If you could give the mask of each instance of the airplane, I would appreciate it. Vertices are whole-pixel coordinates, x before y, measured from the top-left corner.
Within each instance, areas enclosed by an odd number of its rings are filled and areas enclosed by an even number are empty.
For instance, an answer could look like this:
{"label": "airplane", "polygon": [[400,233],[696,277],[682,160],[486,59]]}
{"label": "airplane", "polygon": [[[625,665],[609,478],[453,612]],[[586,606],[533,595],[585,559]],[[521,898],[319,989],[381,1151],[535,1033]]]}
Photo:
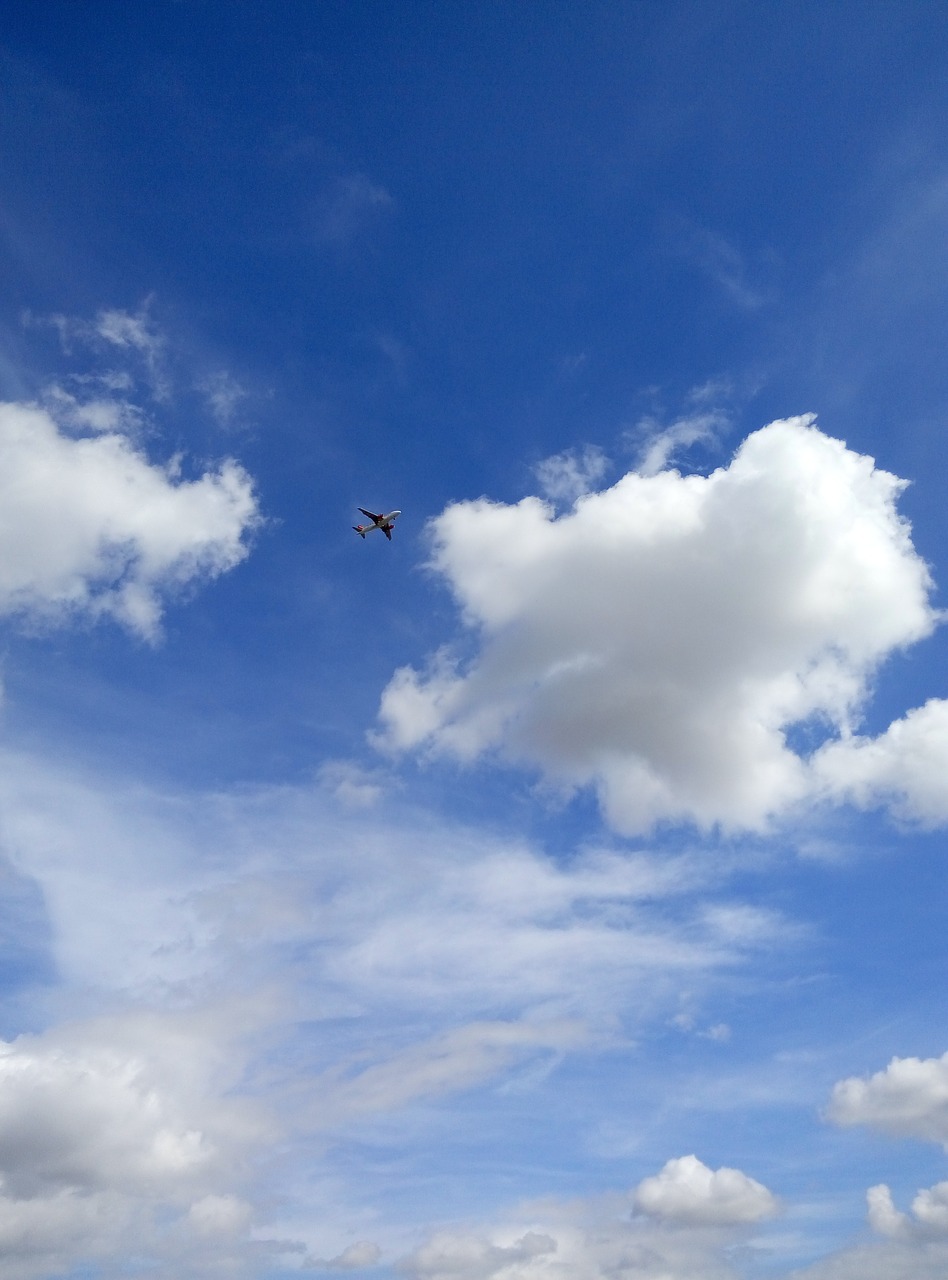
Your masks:
{"label": "airplane", "polygon": [[387,538],[391,540],[393,523],[401,513],[399,509],[385,514],[375,514],[363,508],[358,508],[361,513],[371,519],[373,523],[369,525],[357,525],[352,527],[364,540],[366,533],[380,528]]}

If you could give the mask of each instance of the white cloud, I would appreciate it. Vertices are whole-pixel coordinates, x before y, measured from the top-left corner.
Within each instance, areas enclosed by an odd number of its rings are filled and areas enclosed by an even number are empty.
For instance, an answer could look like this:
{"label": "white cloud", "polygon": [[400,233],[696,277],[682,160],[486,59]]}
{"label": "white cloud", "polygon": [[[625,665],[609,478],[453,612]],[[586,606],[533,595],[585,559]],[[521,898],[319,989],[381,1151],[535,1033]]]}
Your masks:
{"label": "white cloud", "polygon": [[867,1206],[867,1219],[871,1227],[880,1234],[892,1237],[900,1235],[905,1231],[907,1223],[906,1215],[897,1210],[893,1202],[890,1189],[886,1184],[879,1184],[868,1189],[866,1194]]}
{"label": "white cloud", "polygon": [[932,827],[948,823],[948,721],[948,701],[934,698],[890,725],[884,733],[874,738],[852,735],[827,745],[814,756],[814,768],[828,795],[865,809],[888,805],[899,818]]}
{"label": "white cloud", "polygon": [[707,411],[686,416],[663,428],[653,419],[644,419],[639,425],[637,434],[646,436],[646,443],[641,449],[641,455],[636,469],[641,476],[654,476],[670,465],[678,451],[700,441],[714,441],[719,430],[727,424],[727,416],[717,411]]}
{"label": "white cloud", "polygon": [[[152,394],[159,400],[166,399],[171,391],[164,367],[165,338],[154,323],[149,311],[149,298],[135,314],[116,308],[104,309],[99,312],[90,332],[110,346],[136,352],[143,360]],[[82,332],[88,337],[90,330],[86,326]]]}
{"label": "white cloud", "polygon": [[813,1265],[792,1273],[792,1280],[943,1280],[948,1273],[948,1245],[940,1241],[887,1241],[879,1244],[861,1245],[843,1251]]}
{"label": "white cloud", "polygon": [[205,397],[217,422],[226,427],[232,423],[237,407],[248,395],[247,391],[227,370],[219,370],[202,378],[198,388]]}
{"label": "white cloud", "polygon": [[37,1278],[67,1270],[81,1257],[116,1263],[132,1254],[156,1261],[180,1258],[187,1274],[204,1275],[203,1248],[224,1249],[235,1274],[243,1274],[254,1210],[231,1189],[247,1177],[246,1155],[272,1139],[275,1131],[258,1104],[227,1093],[236,1082],[231,1040],[218,1016],[131,1014],[66,1025],[0,1045],[0,1266],[5,1277]]}
{"label": "white cloud", "polygon": [[313,1260],[309,1265],[324,1269],[345,1271],[366,1268],[373,1266],[378,1262],[381,1255],[380,1247],[371,1241],[359,1241],[349,1246],[333,1258],[325,1260]]}
{"label": "white cloud", "polygon": [[464,669],[443,649],[422,674],[408,666],[397,671],[381,698],[379,744],[393,750],[424,748],[470,761],[489,750],[538,769],[561,786],[595,786],[608,819],[622,832],[640,832],[661,819],[757,830],[815,790],[807,764],[786,739],[787,730],[803,721],[846,734],[857,715],[873,672],[888,654],[929,634],[939,618],[929,603],[930,577],[894,504],[904,484],[801,417],[773,423],[746,439],[729,465],[708,476],[629,473],[610,489],[580,498],[574,510],[560,517],[534,496],[510,506],[482,499],[450,505],[432,524],[432,567],[448,582],[480,649]]}
{"label": "white cloud", "polygon": [[[405,1249],[413,1224],[396,1229],[350,1207],[377,1189],[347,1186],[325,1212],[315,1185],[334,1170],[328,1147],[359,1168],[352,1137],[401,1128],[409,1151],[417,1140],[415,1116],[436,1113],[458,1091],[495,1089],[572,1055],[619,1048],[653,1017],[662,1026],[685,981],[695,1000],[786,935],[786,924],[757,910],[704,902],[721,896],[723,871],[703,858],[590,849],[558,863],[527,843],[504,841],[403,808],[346,812],[312,786],[193,796],[165,795],[115,779],[99,782],[8,750],[0,753],[0,808],[4,849],[21,874],[36,882],[48,912],[52,963],[62,987],[37,1003],[36,1017],[68,1007],[150,1007],[157,1012],[86,1020],[11,1041],[0,1058],[0,1209],[23,1232],[36,1197],[63,1221],[60,1263],[38,1252],[23,1275],[42,1280],[85,1258],[154,1258],[159,1276],[252,1275],[266,1270],[261,1234],[289,1200],[296,1218],[271,1233],[306,1242],[300,1255],[342,1261],[353,1241],[378,1241],[390,1256]],[[599,1256],[593,1243],[572,1245],[560,1232],[527,1222],[495,1245],[509,1250],[530,1231],[557,1237],[556,1259]],[[679,1256],[683,1246],[668,1244],[660,1256]],[[16,1274],[1,1250],[0,1272]]]}
{"label": "white cloud", "polygon": [[692,1154],[668,1161],[658,1174],[643,1180],[635,1191],[634,1202],[637,1209],[651,1216],[675,1222],[712,1225],[729,1225],[753,1223],[774,1215],[777,1210],[777,1202],[768,1189],[739,1170],[725,1167],[712,1171]]}
{"label": "white cloud", "polygon": [[944,1182],[918,1192],[911,1203],[911,1215],[897,1210],[890,1189],[885,1183],[870,1187],[866,1193],[868,1223],[873,1230],[887,1238],[884,1242],[858,1246],[843,1250],[793,1275],[794,1280],[943,1280],[948,1270],[948,1183]]}
{"label": "white cloud", "polygon": [[439,1234],[417,1251],[409,1263],[410,1274],[430,1280],[444,1280],[449,1276],[464,1280],[481,1280],[501,1274],[511,1277],[535,1273],[533,1263],[542,1259],[544,1263],[556,1252],[556,1242],[551,1236],[536,1232],[527,1232],[509,1244],[498,1244],[482,1238],[454,1235],[446,1233]]}
{"label": "white cloud", "polygon": [[193,481],[178,480],[172,469],[150,463],[126,436],[113,431],[80,440],[62,432],[50,413],[40,408],[8,403],[0,405],[0,614],[17,615],[35,622],[62,622],[77,617],[111,617],[148,640],[159,635],[163,593],[219,575],[237,565],[247,554],[246,535],[260,521],[251,481],[239,465],[230,459]]}
{"label": "white cloud", "polygon": [[140,432],[143,421],[143,415],[140,409],[128,400],[117,397],[113,394],[106,395],[98,394],[81,398],[58,386],[52,386],[44,395],[50,414],[61,427],[80,432],[136,434]]}
{"label": "white cloud", "polygon": [[524,1056],[539,1051],[562,1051],[578,1047],[588,1038],[582,1026],[575,1022],[505,1022],[477,1023],[460,1027],[369,1067],[349,1079],[339,1079],[336,1070],[319,1081],[320,1109],[324,1122],[337,1123],[353,1114],[396,1109],[417,1098],[432,1098],[444,1093],[469,1088],[497,1075]]}
{"label": "white cloud", "polygon": [[386,779],[377,771],[368,769],[354,761],[337,760],[327,762],[318,770],[317,779],[319,785],[336,799],[344,808],[353,810],[373,808],[381,799],[386,792]]}
{"label": "white cloud", "polygon": [[189,1223],[199,1235],[217,1238],[223,1236],[244,1236],[250,1228],[253,1216],[253,1209],[250,1204],[233,1195],[208,1194],[197,1200],[190,1206],[187,1216]]}
{"label": "white cloud", "polygon": [[0,1179],[5,1194],[24,1199],[68,1188],[79,1193],[106,1190],[141,1193],[152,1192],[186,1204],[207,1179],[231,1173],[241,1147],[270,1135],[253,1105],[224,1099],[228,1082],[234,1083],[223,1023],[211,1016],[204,1027],[200,1015],[158,1015],[141,1013],[65,1025],[39,1035],[26,1035],[0,1045]]}
{"label": "white cloud", "polygon": [[894,1238],[906,1238],[914,1236],[921,1238],[948,1236],[948,1182],[942,1182],[918,1192],[914,1198],[911,1207],[912,1217],[896,1209],[888,1186],[883,1183],[867,1190],[868,1220],[873,1229],[883,1235]]}
{"label": "white cloud", "polygon": [[893,1058],[887,1067],[868,1078],[850,1077],[834,1085],[827,1114],[830,1120],[841,1126],[863,1125],[898,1136],[913,1137],[943,1144],[948,1150],[948,1053],[939,1058]]}
{"label": "white cloud", "polygon": [[747,1238],[747,1222],[655,1221],[644,1215],[629,1216],[627,1196],[607,1195],[567,1202],[549,1200],[523,1206],[504,1223],[469,1229],[438,1232],[400,1265],[415,1280],[651,1280],[736,1280],[738,1273],[731,1260],[734,1248],[742,1245],[745,1256],[754,1243]]}
{"label": "white cloud", "polygon": [[94,329],[102,339],[118,347],[130,347],[146,354],[152,354],[162,346],[162,340],[155,330],[148,316],[147,308],[143,308],[136,316],[122,309],[104,309],[98,314]]}
{"label": "white cloud", "polygon": [[544,459],[535,466],[534,472],[542,491],[552,500],[572,504],[580,497],[595,488],[596,483],[602,479],[609,467],[609,460],[599,447],[587,444],[581,450],[571,449]]}
{"label": "white cloud", "polygon": [[727,867],[703,858],[588,849],[561,864],[525,842],[501,839],[408,810],[346,811],[313,788],[247,790],[239,796],[197,795],[188,802],[114,781],[106,787],[31,756],[0,752],[0,801],[5,849],[19,873],[39,882],[52,924],[56,967],[73,984],[139,994],[202,989],[213,978],[238,991],[267,972],[268,956],[285,976],[285,952],[302,948],[320,1003],[448,1019],[447,1026],[527,1016],[608,1024],[618,1015],[667,1017],[684,981],[695,995],[741,962],[795,942],[795,926],[774,913],[729,900],[723,889]]}
{"label": "white cloud", "polygon": [[920,1190],[915,1197],[911,1207],[914,1218],[922,1229],[940,1235],[948,1235],[948,1182],[941,1182],[929,1188]]}
{"label": "white cloud", "polygon": [[[74,343],[86,349],[132,356],[143,365],[145,378],[150,394],[158,401],[169,399],[171,387],[166,365],[167,341],[151,314],[152,299],[147,297],[136,313],[120,308],[103,308],[98,312],[94,321],[58,314],[40,318],[27,311],[22,318],[24,325],[31,327],[49,326],[57,330],[64,351],[70,355]],[[109,371],[104,378],[128,380],[127,373]]]}

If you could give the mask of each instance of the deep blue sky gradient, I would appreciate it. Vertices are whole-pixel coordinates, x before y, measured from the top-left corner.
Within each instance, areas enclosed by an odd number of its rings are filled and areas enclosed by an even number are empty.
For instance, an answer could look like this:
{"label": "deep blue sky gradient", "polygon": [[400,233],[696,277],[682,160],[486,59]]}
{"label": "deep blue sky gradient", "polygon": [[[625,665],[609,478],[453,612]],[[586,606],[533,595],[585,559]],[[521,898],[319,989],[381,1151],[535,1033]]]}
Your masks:
{"label": "deep blue sky gradient", "polygon": [[[0,643],[7,742],[126,787],[149,786],[185,797],[250,786],[310,786],[325,763],[355,757],[389,768],[365,743],[391,672],[460,637],[450,594],[425,568],[425,523],[455,499],[514,501],[536,491],[535,464],[567,448],[602,447],[612,482],[633,464],[647,432],[695,410],[694,390],[710,384],[727,427],[681,456],[682,469],[706,472],[726,462],[744,435],[776,417],[817,411],[823,429],[912,483],[899,504],[938,583],[948,575],[945,487],[948,408],[948,16],[930,1],[643,3],[260,3],[184,0],[132,5],[100,1],[13,7],[0,31],[0,399],[30,401],[51,384],[105,369],[109,354],[61,341],[51,316],[91,319],[104,307],[145,314],[166,340],[162,363],[173,393],[148,400],[144,447],[155,461],[181,453],[186,475],[232,454],[254,478],[264,519],[246,563],[167,609],[163,642],[154,648],[107,622],[57,631],[5,623]],[[833,1248],[861,1229],[865,1186],[887,1179],[898,1203],[945,1175],[939,1149],[827,1128],[818,1116],[836,1079],[882,1068],[892,1055],[944,1053],[944,839],[865,816],[819,814],[810,821],[836,857],[800,859],[793,839],[754,842],[662,828],[652,847],[736,859],[739,869],[707,892],[773,909],[802,924],[799,937],[721,992],[712,1018],[733,1028],[729,1044],[686,1037],[664,1022],[632,1050],[570,1055],[535,1088],[530,1079],[430,1103],[349,1134],[337,1170],[407,1231],[492,1213],[523,1196],[580,1195],[627,1186],[692,1148],[711,1166],[737,1164],[790,1200],[823,1194],[842,1206],[783,1267]],[[533,840],[564,866],[587,844],[612,841],[590,795],[555,803],[518,770],[405,761],[395,765],[405,807],[496,836]],[[40,890],[11,871],[0,909],[4,1036],[35,1028],[22,993],[58,983]],[[945,641],[939,633],[883,668],[865,722],[872,733],[947,688]],[[797,1093],[741,1107],[739,1075],[762,1076],[782,1054],[801,1057]],[[351,536],[359,505],[404,510],[392,545]],[[244,389],[229,424],[215,422],[200,387],[224,369]],[[729,1095],[719,1106],[687,1101],[697,1078]],[[148,399],[148,373],[129,356],[141,399]]]}

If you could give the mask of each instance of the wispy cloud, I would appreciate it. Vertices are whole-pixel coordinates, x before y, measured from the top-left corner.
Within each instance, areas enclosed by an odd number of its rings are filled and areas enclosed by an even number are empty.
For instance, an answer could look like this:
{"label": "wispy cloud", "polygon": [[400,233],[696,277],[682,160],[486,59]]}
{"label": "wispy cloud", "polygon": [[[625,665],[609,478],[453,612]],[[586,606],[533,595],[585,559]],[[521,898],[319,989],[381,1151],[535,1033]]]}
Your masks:
{"label": "wispy cloud", "polygon": [[585,494],[593,491],[605,475],[610,465],[608,458],[598,446],[588,444],[579,449],[570,449],[542,460],[534,468],[534,473],[543,493],[553,501],[571,504]]}
{"label": "wispy cloud", "polygon": [[679,450],[686,449],[698,442],[714,442],[728,423],[726,415],[719,411],[712,411],[693,413],[677,419],[668,426],[663,426],[659,420],[651,417],[642,418],[633,432],[636,437],[645,439],[636,468],[640,475],[654,476],[672,464]]}
{"label": "wispy cloud", "polygon": [[378,217],[393,207],[393,198],[385,188],[361,172],[336,177],[326,187],[314,204],[313,211],[314,232],[318,240],[341,247],[371,228]]}
{"label": "wispy cloud", "polygon": [[91,318],[80,315],[23,313],[20,323],[29,331],[53,330],[58,336],[62,355],[83,367],[62,372],[44,394],[44,400],[77,430],[131,429],[132,425],[143,426],[153,417],[174,412],[184,398],[204,412],[221,428],[233,427],[241,407],[252,398],[245,380],[204,353],[192,337],[187,339],[159,321],[157,299],[148,296],[135,311],[119,307],[102,308]]}
{"label": "wispy cloud", "polygon": [[238,406],[247,398],[249,393],[234,376],[225,370],[218,370],[198,380],[198,389],[206,399],[217,422],[223,427],[229,427],[233,422]]}
{"label": "wispy cloud", "polygon": [[28,327],[51,327],[57,331],[64,353],[71,354],[76,346],[104,353],[132,354],[137,357],[151,395],[158,401],[167,401],[172,390],[167,365],[167,339],[153,316],[153,299],[147,297],[136,313],[120,308],[102,308],[92,321],[82,317],[59,314],[40,316],[25,312],[22,321]]}
{"label": "wispy cloud", "polygon": [[[17,868],[43,894],[57,983],[35,1005],[48,1028],[0,1046],[0,1130],[21,1135],[0,1154],[6,1195],[28,1191],[35,1199],[0,1206],[26,1232],[38,1201],[62,1228],[62,1256],[122,1256],[133,1238],[144,1255],[201,1277],[217,1245],[235,1275],[254,1274],[260,1240],[272,1251],[342,1271],[369,1257],[366,1231],[326,1252],[327,1232],[302,1211],[289,1231],[271,1218],[274,1197],[293,1198],[294,1161],[304,1156],[309,1178],[333,1168],[329,1153],[365,1127],[469,1091],[492,1089],[520,1071],[622,1043],[631,1030],[665,1023],[685,974],[691,991],[730,982],[735,971],[793,936],[788,923],[770,914],[765,928],[748,928],[760,910],[728,899],[720,870],[705,860],[593,850],[559,866],[539,850],[393,807],[348,813],[316,788],[278,788],[219,795],[166,795],[58,769],[7,749],[0,760],[3,842]],[[36,1253],[22,1277],[40,1277],[51,1268],[60,1237],[50,1228],[50,1251]],[[96,1213],[76,1216],[88,1198]],[[709,911],[707,895],[726,900]]]}
{"label": "wispy cloud", "polygon": [[682,218],[677,221],[674,236],[679,253],[692,262],[721,292],[731,304],[744,311],[753,312],[762,308],[768,300],[770,290],[760,279],[768,266],[772,272],[771,255],[759,255],[754,262],[733,241],[713,229]]}

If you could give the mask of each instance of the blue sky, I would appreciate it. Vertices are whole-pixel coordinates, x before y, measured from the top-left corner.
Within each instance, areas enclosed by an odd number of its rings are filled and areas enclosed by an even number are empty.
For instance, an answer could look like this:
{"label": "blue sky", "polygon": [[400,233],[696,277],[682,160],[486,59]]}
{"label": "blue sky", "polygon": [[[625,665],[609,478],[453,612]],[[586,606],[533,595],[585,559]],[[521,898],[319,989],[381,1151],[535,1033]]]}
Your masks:
{"label": "blue sky", "polygon": [[[423,1280],[932,1280],[948,1267],[948,1082],[944,842],[948,816],[948,695],[943,631],[948,311],[948,21],[934,3],[381,4],[56,4],[7,16],[0,44],[0,1256],[10,1280],[336,1275]],[[392,542],[353,537],[359,507],[403,510]]]}

